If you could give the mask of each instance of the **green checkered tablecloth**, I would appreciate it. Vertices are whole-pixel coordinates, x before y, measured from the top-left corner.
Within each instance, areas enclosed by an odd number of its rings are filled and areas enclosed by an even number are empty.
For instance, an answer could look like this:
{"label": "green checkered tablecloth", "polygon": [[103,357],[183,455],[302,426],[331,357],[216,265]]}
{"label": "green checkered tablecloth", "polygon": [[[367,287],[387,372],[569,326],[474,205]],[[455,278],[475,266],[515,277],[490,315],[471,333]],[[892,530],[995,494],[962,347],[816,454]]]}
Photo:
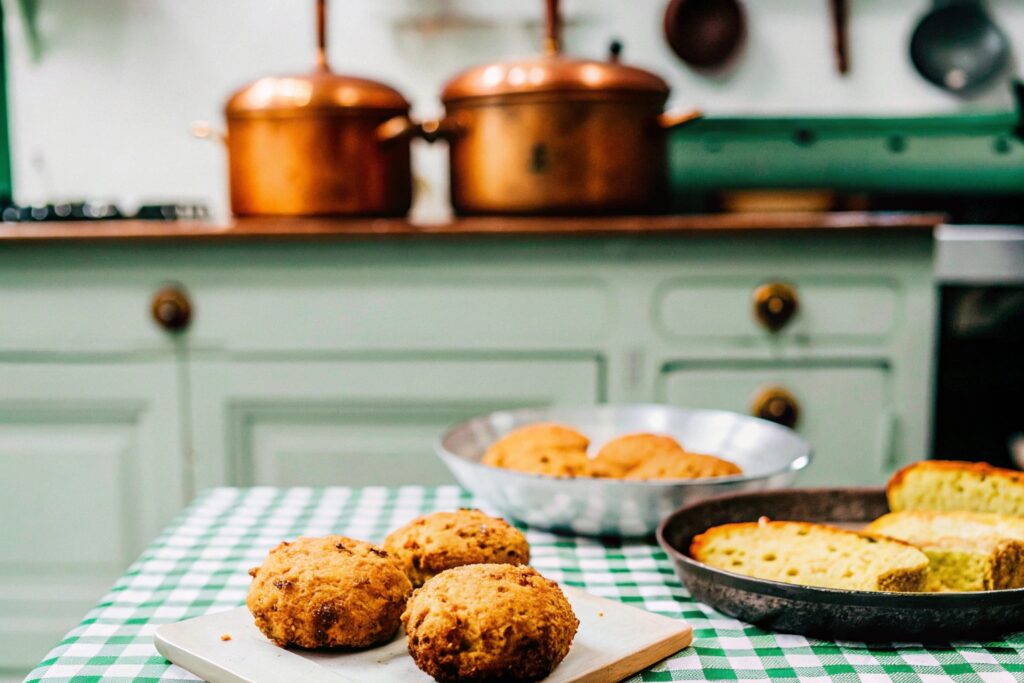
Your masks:
{"label": "green checkered tablecloth", "polygon": [[[154,650],[152,635],[158,625],[242,605],[250,579],[246,570],[261,562],[267,551],[283,539],[301,535],[341,534],[378,541],[390,530],[423,513],[476,504],[457,487],[372,487],[363,489],[255,488],[218,488],[202,494],[134,564],[84,620],[65,637],[29,675],[28,681],[65,682],[108,681],[196,681],[192,675],[166,661]],[[533,566],[554,580],[689,622],[694,628],[694,645],[630,680],[635,681],[705,680],[860,681],[938,682],[951,680],[996,683],[1024,682],[1024,632],[1000,642],[962,642],[939,647],[910,644],[871,645],[830,642],[768,632],[724,616],[692,600],[675,577],[668,557],[655,545],[636,543],[605,545],[597,541],[528,530]]]}

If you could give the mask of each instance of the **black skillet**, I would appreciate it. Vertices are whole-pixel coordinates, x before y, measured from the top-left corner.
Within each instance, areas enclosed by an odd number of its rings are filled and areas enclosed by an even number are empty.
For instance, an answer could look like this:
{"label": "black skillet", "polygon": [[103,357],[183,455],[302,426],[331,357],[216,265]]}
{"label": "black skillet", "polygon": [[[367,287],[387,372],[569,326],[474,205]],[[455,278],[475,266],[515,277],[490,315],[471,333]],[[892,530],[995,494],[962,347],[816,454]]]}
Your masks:
{"label": "black skillet", "polygon": [[919,642],[975,641],[1024,629],[1024,589],[961,593],[890,593],[825,589],[758,579],[709,567],[688,556],[691,538],[711,527],[725,523],[755,521],[763,515],[776,520],[808,521],[861,526],[889,511],[882,489],[793,489],[721,496],[679,508],[662,522],[657,533],[658,541],[674,563],[676,573],[694,598],[723,613],[770,630],[808,635],[833,640]]}

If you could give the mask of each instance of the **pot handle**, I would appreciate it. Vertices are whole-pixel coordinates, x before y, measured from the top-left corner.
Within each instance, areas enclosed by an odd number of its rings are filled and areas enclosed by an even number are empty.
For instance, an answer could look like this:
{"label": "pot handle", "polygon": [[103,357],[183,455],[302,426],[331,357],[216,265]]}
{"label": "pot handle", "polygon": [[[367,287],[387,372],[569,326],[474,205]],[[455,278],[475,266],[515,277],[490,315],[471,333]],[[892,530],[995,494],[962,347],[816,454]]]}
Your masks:
{"label": "pot handle", "polygon": [[681,126],[700,119],[704,116],[700,110],[694,109],[689,110],[671,110],[661,113],[658,118],[659,126],[663,129],[670,129]]}
{"label": "pot handle", "polygon": [[1017,123],[1014,129],[1014,134],[1023,141],[1024,139],[1024,81],[1018,79],[1014,79],[1011,86],[1015,102],[1015,106],[1018,118]]}
{"label": "pot handle", "polygon": [[399,115],[380,124],[376,130],[376,137],[380,142],[387,143],[404,140],[409,140],[417,137],[431,143],[441,139],[449,140],[460,132],[460,128],[453,118],[434,119],[415,122],[405,115]]}
{"label": "pot handle", "polygon": [[227,143],[227,133],[214,128],[208,121],[197,120],[192,122],[190,129],[191,134],[198,139],[215,140],[225,144]]}
{"label": "pot handle", "polygon": [[417,137],[422,137],[422,124],[415,122],[405,115],[399,115],[385,121],[378,126],[375,131],[375,135],[377,140],[382,143],[392,143],[411,139]]}

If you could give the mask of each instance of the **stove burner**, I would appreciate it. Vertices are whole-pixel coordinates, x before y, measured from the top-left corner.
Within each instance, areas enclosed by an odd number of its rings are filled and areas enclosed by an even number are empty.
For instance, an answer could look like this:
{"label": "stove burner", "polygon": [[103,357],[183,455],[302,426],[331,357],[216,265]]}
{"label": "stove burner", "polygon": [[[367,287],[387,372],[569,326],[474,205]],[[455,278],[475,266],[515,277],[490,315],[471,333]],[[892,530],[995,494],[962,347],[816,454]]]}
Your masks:
{"label": "stove burner", "polygon": [[209,214],[206,205],[183,203],[149,204],[141,205],[134,214],[127,215],[116,204],[94,201],[86,202],[66,202],[32,206],[8,205],[0,209],[0,220],[7,223],[129,220],[164,221],[197,221],[207,219]]}

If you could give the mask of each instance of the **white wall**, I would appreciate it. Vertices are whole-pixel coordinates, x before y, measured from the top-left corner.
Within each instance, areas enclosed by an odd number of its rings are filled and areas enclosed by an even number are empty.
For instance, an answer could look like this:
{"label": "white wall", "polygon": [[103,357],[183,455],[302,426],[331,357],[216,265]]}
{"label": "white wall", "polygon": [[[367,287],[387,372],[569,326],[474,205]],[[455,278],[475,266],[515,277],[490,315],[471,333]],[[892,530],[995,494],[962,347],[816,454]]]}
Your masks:
{"label": "white wall", "polygon": [[[220,120],[222,103],[232,90],[263,74],[307,71],[312,64],[313,0],[39,0],[40,58],[32,59],[15,1],[4,0],[8,21],[9,84],[16,195],[20,202],[102,197],[126,204],[170,198],[191,198],[209,203],[219,213],[226,212],[225,158],[217,144],[192,139],[187,130],[194,119]],[[913,71],[907,56],[907,42],[916,18],[931,4],[929,0],[852,0],[850,76],[839,79],[833,68],[826,0],[745,0],[750,28],[746,50],[730,74],[711,77],[691,72],[670,53],[660,32],[665,0],[566,0],[568,50],[600,57],[613,36],[626,42],[625,61],[657,71],[673,84],[672,105],[697,104],[711,114],[757,113],[912,113],[1011,107],[1007,91],[1001,87],[965,103],[930,86]],[[335,69],[370,76],[395,84],[413,103],[416,115],[440,114],[436,94],[449,76],[472,64],[535,51],[541,0],[333,0],[330,22],[330,48]],[[414,165],[426,188],[416,205],[420,216],[435,216],[445,208],[445,149],[416,144]],[[1024,35],[1024,1],[990,0],[990,9],[1016,44]],[[430,19],[446,9],[465,17],[460,26],[432,27]]]}

